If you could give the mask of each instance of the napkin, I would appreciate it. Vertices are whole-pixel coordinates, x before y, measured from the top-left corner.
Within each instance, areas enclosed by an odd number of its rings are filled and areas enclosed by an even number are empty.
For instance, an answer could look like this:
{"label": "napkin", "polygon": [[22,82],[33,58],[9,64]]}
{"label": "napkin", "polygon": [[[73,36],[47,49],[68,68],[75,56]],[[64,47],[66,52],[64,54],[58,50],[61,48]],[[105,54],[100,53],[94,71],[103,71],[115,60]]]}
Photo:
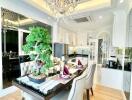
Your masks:
{"label": "napkin", "polygon": [[64,65],[63,74],[64,75],[69,75],[69,71],[67,67]]}
{"label": "napkin", "polygon": [[78,65],[82,65],[82,64],[80,60],[78,60]]}

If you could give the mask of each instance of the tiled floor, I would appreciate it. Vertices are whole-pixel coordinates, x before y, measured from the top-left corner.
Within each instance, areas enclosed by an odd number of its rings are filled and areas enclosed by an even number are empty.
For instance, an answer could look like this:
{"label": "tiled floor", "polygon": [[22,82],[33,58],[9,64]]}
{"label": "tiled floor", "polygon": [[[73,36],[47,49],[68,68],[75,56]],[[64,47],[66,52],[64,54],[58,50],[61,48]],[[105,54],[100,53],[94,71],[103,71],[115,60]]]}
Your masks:
{"label": "tiled floor", "polygon": [[[123,100],[123,97],[120,91],[113,89],[101,86],[96,86],[96,89],[94,91],[94,96],[91,96],[90,100]],[[22,100],[21,94],[20,90],[17,90],[17,91],[4,97],[0,98],[0,100]],[[86,98],[86,93],[84,96],[84,100],[88,100]]]}

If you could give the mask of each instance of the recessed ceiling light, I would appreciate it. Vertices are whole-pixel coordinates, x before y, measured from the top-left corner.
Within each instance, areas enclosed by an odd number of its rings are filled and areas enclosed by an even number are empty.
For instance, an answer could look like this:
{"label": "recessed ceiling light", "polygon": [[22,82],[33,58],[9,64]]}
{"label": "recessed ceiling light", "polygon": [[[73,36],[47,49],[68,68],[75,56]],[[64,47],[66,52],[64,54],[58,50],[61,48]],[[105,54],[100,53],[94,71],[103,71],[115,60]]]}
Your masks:
{"label": "recessed ceiling light", "polygon": [[99,16],[99,19],[102,19],[103,17],[104,16]]}
{"label": "recessed ceiling light", "polygon": [[120,0],[120,3],[123,3],[124,1],[125,0]]}

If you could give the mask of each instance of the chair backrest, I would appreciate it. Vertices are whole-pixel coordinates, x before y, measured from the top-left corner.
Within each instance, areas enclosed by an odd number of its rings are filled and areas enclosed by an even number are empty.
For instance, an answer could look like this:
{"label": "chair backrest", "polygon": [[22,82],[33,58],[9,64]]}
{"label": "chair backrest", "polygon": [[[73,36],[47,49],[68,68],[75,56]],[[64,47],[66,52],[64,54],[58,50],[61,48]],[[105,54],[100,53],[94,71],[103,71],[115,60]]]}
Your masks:
{"label": "chair backrest", "polygon": [[96,67],[96,64],[92,64],[88,67],[87,68],[85,72],[87,75],[86,74],[85,85],[86,90],[87,89],[92,88],[93,84],[93,80]]}
{"label": "chair backrest", "polygon": [[82,75],[78,77],[73,80],[72,87],[70,93],[68,97],[68,100],[83,100],[84,86],[84,81],[86,77],[86,74],[82,74]]}
{"label": "chair backrest", "polygon": [[32,67],[33,67],[35,62],[34,61],[30,61],[28,62],[20,63],[21,72],[21,76],[23,76],[31,73],[32,69]]}
{"label": "chair backrest", "polygon": [[19,56],[19,60],[21,71],[21,76],[23,76],[31,73],[31,68],[33,67],[34,63],[34,61],[31,61],[29,57],[29,55],[22,55],[24,56]]}

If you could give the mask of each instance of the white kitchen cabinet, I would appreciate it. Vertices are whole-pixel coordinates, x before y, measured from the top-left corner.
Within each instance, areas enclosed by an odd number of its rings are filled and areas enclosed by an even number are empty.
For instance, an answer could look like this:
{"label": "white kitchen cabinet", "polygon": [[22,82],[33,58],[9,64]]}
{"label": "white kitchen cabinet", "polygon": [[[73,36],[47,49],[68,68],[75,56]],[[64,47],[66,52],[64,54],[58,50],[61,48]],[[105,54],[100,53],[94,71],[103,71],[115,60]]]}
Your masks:
{"label": "white kitchen cabinet", "polygon": [[106,68],[102,68],[98,67],[97,70],[97,84],[98,84],[112,88],[116,89],[121,90],[123,89],[122,85],[123,83],[122,84],[123,80],[123,76],[122,78],[123,74],[123,71],[121,70],[110,69]]}
{"label": "white kitchen cabinet", "polygon": [[114,13],[114,17],[113,30],[112,39],[112,43],[113,47],[122,47],[120,48],[125,47],[125,43],[126,37],[127,27],[126,29],[127,25],[127,13],[126,15],[125,11],[117,10],[119,11],[115,11]]}
{"label": "white kitchen cabinet", "polygon": [[72,46],[76,46],[77,44],[77,38],[76,33],[70,33],[69,36],[69,44]]}
{"label": "white kitchen cabinet", "polygon": [[73,41],[73,34],[70,33],[69,36],[69,45],[72,45],[73,43],[72,39]]}
{"label": "white kitchen cabinet", "polygon": [[68,30],[64,28],[61,27],[60,26],[57,34],[57,38],[56,36],[57,40],[56,38],[57,42],[66,44],[75,45],[76,43],[76,38],[75,33]]}
{"label": "white kitchen cabinet", "polygon": [[126,35],[126,47],[132,47],[132,13],[130,13],[128,23],[128,31]]}
{"label": "white kitchen cabinet", "polygon": [[[132,29],[130,30],[129,31],[126,36],[126,47],[132,47]],[[131,26],[131,28],[132,28],[132,27]]]}
{"label": "white kitchen cabinet", "polygon": [[62,43],[72,45],[76,45],[77,43],[77,38],[76,33],[73,32],[66,29],[62,27],[59,27],[58,24],[55,24],[53,28],[53,37],[52,35],[53,39],[53,42],[56,43]]}
{"label": "white kitchen cabinet", "polygon": [[77,40],[77,45],[80,46],[87,46],[87,33],[80,33],[78,34],[77,35],[77,39],[76,42]]}

